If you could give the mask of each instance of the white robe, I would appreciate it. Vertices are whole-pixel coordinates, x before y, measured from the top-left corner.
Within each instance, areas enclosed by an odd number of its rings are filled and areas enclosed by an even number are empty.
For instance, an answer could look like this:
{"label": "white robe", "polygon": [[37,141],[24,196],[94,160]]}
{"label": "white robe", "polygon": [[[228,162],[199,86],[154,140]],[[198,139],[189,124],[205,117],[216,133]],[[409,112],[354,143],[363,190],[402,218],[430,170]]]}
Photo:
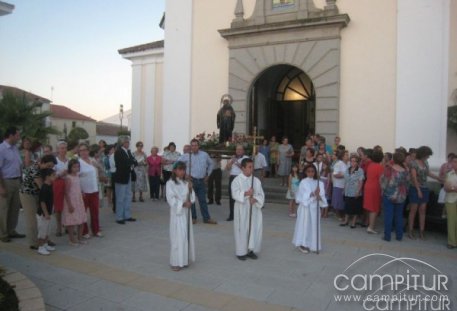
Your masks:
{"label": "white robe", "polygon": [[236,248],[236,256],[244,256],[250,251],[259,252],[261,248],[262,234],[262,208],[264,204],[264,193],[259,179],[254,176],[254,192],[253,196],[257,201],[252,207],[251,230],[249,241],[248,244],[249,227],[250,205],[249,198],[244,193],[250,189],[252,185],[252,176],[248,177],[242,173],[233,180],[231,188],[232,196],[235,201],[234,210],[234,233]]}
{"label": "white robe", "polygon": [[[170,242],[171,246],[170,253],[170,265],[176,267],[176,266],[181,267],[188,265],[189,261],[187,230],[190,208],[183,208],[183,203],[187,200],[188,192],[187,182],[178,179],[178,185],[171,178],[166,185],[166,193],[167,201],[170,207]],[[191,220],[189,224],[190,250],[190,261],[195,261],[195,250],[193,234],[193,226]],[[195,201],[195,194],[193,189],[190,196],[190,200],[193,204]]]}
{"label": "white robe", "polygon": [[[293,239],[292,242],[296,247],[303,246],[308,248],[312,251],[317,251],[319,244],[319,250],[321,249],[320,218],[320,210],[318,210],[316,197],[312,193],[316,190],[318,181],[310,178],[305,178],[300,182],[298,190],[296,194],[296,201],[299,206],[297,211],[297,215]],[[324,208],[328,206],[325,196],[325,191],[323,182],[319,181],[320,194],[321,200],[319,200],[319,207]],[[319,230],[319,233],[317,237],[317,230]]]}

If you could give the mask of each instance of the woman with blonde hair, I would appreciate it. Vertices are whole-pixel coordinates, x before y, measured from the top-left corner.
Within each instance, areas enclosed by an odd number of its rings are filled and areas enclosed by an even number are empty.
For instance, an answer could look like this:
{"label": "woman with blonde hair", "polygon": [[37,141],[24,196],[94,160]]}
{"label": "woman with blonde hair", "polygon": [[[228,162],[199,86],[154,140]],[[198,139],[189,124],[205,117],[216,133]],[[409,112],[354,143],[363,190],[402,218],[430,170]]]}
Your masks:
{"label": "woman with blonde hair", "polygon": [[147,166],[147,159],[146,155],[143,151],[143,143],[140,141],[136,143],[136,150],[133,155],[138,164],[134,169],[136,176],[136,180],[132,184],[132,202],[136,201],[135,193],[139,191],[139,201],[144,202],[143,196],[143,192],[147,192],[148,188],[147,181],[147,174],[146,170]]}

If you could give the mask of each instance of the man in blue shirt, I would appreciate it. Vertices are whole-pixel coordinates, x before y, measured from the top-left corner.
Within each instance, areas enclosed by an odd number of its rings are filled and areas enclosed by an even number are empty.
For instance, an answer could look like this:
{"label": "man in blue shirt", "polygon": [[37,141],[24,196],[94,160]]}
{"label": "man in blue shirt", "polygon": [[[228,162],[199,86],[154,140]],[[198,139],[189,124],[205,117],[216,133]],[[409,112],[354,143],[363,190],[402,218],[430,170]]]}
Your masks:
{"label": "man in blue shirt", "polygon": [[[183,155],[177,160],[186,163],[186,174],[191,177],[193,188],[198,200],[204,223],[211,224],[217,224],[217,222],[210,217],[206,200],[207,193],[206,192],[206,184],[213,169],[213,164],[211,159],[207,153],[199,150],[199,141],[196,139],[191,139],[191,152]],[[193,223],[197,223],[197,217],[195,205],[193,203],[191,208]]]}

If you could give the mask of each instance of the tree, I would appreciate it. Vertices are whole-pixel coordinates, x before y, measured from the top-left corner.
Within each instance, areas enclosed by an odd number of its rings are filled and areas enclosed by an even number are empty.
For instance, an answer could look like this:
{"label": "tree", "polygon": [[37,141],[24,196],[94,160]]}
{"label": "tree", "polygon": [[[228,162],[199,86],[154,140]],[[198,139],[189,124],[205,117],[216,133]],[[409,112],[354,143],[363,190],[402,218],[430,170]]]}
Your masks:
{"label": "tree", "polygon": [[56,129],[46,125],[46,118],[51,116],[51,111],[41,111],[42,102],[29,102],[25,95],[16,95],[8,91],[4,91],[3,97],[0,101],[0,129],[3,134],[8,127],[15,126],[21,131],[21,136],[25,136],[30,138],[34,144],[43,144],[47,142],[48,136],[50,134],[59,134],[60,132]]}
{"label": "tree", "polygon": [[448,127],[452,128],[453,130],[457,132],[457,106],[451,106],[449,107],[448,108]]}
{"label": "tree", "polygon": [[77,143],[82,139],[86,139],[90,136],[89,135],[85,129],[80,127],[74,127],[70,132],[68,135],[69,144],[70,143]]}

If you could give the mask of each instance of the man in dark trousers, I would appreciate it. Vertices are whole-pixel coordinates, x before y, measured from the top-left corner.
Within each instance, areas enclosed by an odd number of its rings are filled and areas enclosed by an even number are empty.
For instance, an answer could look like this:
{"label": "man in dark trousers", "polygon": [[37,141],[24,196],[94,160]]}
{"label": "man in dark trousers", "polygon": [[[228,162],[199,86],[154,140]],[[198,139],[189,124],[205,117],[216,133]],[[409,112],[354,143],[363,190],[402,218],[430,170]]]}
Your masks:
{"label": "man in dark trousers", "polygon": [[132,193],[131,184],[132,178],[135,179],[134,171],[135,163],[136,162],[129,148],[130,144],[130,138],[127,136],[121,136],[119,140],[119,146],[114,154],[114,159],[116,170],[114,177],[116,201],[116,222],[119,224],[125,224],[125,221],[136,221],[136,219],[131,217],[131,207]]}
{"label": "man in dark trousers", "polygon": [[0,240],[5,243],[10,242],[11,238],[23,238],[26,236],[16,232],[16,227],[18,223],[20,204],[19,194],[22,163],[18,149],[16,145],[20,138],[20,131],[15,127],[11,127],[5,130],[4,141],[0,145]]}

